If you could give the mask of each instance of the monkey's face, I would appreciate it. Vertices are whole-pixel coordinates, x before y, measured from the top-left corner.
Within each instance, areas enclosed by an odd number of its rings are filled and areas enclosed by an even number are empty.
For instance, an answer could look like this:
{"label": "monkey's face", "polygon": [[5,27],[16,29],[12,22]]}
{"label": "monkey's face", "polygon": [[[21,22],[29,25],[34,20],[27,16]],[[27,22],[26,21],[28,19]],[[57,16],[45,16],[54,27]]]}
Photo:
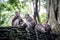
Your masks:
{"label": "monkey's face", "polygon": [[25,18],[28,19],[29,18],[29,14],[25,14]]}
{"label": "monkey's face", "polygon": [[17,12],[15,12],[15,15],[16,17],[19,16],[21,15]]}

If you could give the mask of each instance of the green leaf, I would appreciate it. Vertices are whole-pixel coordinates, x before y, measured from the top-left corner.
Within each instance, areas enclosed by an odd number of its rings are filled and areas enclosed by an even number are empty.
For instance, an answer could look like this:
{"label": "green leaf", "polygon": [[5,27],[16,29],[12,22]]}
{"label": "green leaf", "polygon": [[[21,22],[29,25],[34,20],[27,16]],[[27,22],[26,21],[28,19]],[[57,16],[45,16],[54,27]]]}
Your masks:
{"label": "green leaf", "polygon": [[0,25],[4,24],[4,20],[2,20],[1,22],[0,20]]}

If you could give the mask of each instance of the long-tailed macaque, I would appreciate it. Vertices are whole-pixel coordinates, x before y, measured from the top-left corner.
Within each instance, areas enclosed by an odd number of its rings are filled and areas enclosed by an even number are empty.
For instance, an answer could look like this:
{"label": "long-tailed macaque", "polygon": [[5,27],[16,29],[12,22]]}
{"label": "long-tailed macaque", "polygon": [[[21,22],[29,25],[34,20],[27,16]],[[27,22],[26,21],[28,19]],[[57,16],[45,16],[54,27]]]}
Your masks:
{"label": "long-tailed macaque", "polygon": [[19,25],[20,26],[25,26],[26,28],[26,25],[22,19],[19,13],[20,12],[15,12],[15,15],[13,19],[12,20],[12,25],[15,26]]}
{"label": "long-tailed macaque", "polygon": [[34,20],[31,18],[29,14],[25,14],[26,23],[27,25],[26,30],[28,33],[30,29],[31,31],[31,28],[34,28],[36,24]]}
{"label": "long-tailed macaque", "polygon": [[41,24],[37,24],[35,27],[35,29],[42,32],[46,32],[44,26]]}
{"label": "long-tailed macaque", "polygon": [[39,23],[39,25],[38,23],[35,27],[36,30],[43,32],[50,32],[51,30],[51,26],[47,23],[43,25]]}

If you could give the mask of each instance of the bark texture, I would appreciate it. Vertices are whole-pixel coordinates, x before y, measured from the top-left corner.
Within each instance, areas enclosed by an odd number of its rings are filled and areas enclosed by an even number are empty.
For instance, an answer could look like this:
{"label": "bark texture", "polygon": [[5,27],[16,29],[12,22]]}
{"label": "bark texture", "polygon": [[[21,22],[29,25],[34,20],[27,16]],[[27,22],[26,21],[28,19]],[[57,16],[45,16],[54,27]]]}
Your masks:
{"label": "bark texture", "polygon": [[[34,0],[33,3],[34,10],[34,14],[33,17],[36,22],[37,24],[37,22],[40,23],[39,13],[38,15],[39,12],[37,12],[41,9],[40,8],[39,6],[41,6],[40,5],[40,1],[38,0]],[[39,5],[37,4],[39,3]],[[39,9],[38,11],[38,8],[39,8]],[[37,20],[38,18],[38,22]],[[36,20],[36,18],[37,18],[37,19]]]}
{"label": "bark texture", "polygon": [[52,29],[54,33],[60,33],[60,0],[46,0],[47,12],[46,22],[50,23]]}

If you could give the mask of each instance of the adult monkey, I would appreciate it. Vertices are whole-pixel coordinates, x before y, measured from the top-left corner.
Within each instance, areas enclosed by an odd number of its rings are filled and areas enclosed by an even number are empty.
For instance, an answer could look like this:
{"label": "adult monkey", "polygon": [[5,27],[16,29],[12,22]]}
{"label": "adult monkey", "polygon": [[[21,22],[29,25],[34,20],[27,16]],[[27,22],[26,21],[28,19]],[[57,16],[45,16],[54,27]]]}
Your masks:
{"label": "adult monkey", "polygon": [[30,14],[25,14],[26,24],[27,24],[26,31],[29,33],[32,27],[33,28],[34,28],[36,24],[36,22],[28,15]]}
{"label": "adult monkey", "polygon": [[22,19],[19,13],[20,12],[15,12],[15,15],[13,19],[12,20],[12,25],[14,26],[18,26],[18,25],[23,27],[24,25],[26,28],[26,25]]}
{"label": "adult monkey", "polygon": [[41,33],[39,32],[44,33],[46,32],[42,24],[40,23],[36,25],[35,28],[36,36],[37,40],[39,40],[38,37],[38,32]]}

